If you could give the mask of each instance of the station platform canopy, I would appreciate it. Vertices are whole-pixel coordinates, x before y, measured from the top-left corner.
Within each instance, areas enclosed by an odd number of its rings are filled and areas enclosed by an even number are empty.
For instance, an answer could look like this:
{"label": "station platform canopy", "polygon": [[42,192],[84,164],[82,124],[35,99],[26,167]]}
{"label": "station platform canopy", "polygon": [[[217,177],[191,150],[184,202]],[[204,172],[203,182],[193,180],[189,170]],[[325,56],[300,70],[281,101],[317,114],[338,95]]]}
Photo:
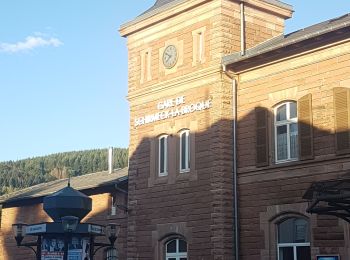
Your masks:
{"label": "station platform canopy", "polygon": [[350,177],[332,180],[322,181],[316,182],[312,184],[304,194],[303,198],[309,201],[309,206],[307,210],[308,213],[322,215],[330,215],[335,216],[344,220],[350,223]]}

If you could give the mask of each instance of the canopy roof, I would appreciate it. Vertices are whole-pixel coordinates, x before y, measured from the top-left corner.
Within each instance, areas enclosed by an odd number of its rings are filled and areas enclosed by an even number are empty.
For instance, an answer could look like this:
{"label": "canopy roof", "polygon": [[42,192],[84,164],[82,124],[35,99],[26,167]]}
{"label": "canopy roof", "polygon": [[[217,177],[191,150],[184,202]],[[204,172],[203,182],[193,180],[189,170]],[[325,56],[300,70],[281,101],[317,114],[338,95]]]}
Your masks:
{"label": "canopy roof", "polygon": [[346,178],[342,179],[332,180],[316,182],[311,185],[302,198],[309,200],[311,203],[307,210],[308,213],[313,213],[321,215],[331,215],[336,216],[350,223],[350,178]]}

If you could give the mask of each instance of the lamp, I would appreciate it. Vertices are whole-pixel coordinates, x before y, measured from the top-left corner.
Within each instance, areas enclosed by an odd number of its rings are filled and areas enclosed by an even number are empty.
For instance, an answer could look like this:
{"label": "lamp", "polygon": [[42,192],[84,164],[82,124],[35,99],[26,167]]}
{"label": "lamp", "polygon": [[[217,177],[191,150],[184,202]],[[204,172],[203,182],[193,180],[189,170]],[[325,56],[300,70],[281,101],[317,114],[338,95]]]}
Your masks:
{"label": "lamp", "polygon": [[70,233],[75,231],[79,222],[79,218],[74,216],[65,216],[61,218],[63,229],[65,233]]}
{"label": "lamp", "polygon": [[113,246],[114,247],[109,247],[106,251],[106,260],[118,260],[118,254],[117,249]]}
{"label": "lamp", "polygon": [[27,224],[21,223],[17,223],[12,225],[13,231],[17,244],[17,246],[20,246],[23,239],[26,233],[25,227],[26,229]]}
{"label": "lamp", "polygon": [[113,247],[118,235],[120,228],[119,230],[119,225],[118,227],[115,223],[111,223],[107,225],[106,230],[106,234],[109,240],[112,247]]}

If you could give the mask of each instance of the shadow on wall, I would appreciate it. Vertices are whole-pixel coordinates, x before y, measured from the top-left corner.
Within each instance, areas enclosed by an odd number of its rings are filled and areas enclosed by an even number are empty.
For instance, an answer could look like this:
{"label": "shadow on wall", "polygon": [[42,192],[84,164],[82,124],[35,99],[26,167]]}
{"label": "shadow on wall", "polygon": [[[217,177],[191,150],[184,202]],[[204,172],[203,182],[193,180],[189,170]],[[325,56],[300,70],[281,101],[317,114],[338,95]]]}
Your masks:
{"label": "shadow on wall", "polygon": [[[169,123],[169,132],[162,132],[155,136],[144,138],[130,147],[129,178],[129,209],[128,218],[110,220],[109,211],[109,193],[97,195],[93,204],[94,209],[83,221],[103,224],[110,222],[120,222],[123,226],[120,236],[122,244],[117,241],[121,253],[119,259],[126,259],[126,249],[129,258],[145,257],[151,259],[154,255],[163,259],[164,249],[162,245],[168,237],[181,236],[187,240],[189,247],[189,258],[194,258],[221,255],[229,258],[233,251],[233,177],[232,173],[233,163],[233,153],[232,120],[220,120],[210,126],[208,118],[202,121],[197,117],[192,115],[187,119],[188,127],[174,130],[174,124]],[[344,154],[350,146],[347,136],[349,129],[343,130],[339,125],[335,135],[330,131],[312,126],[312,113],[311,96],[299,101],[295,109],[299,122],[295,127],[293,118],[290,113],[285,121],[283,116],[284,110],[281,105],[280,122],[276,124],[273,110],[260,107],[253,109],[239,120],[237,131],[238,162],[239,172],[238,176],[239,190],[244,195],[244,184],[240,184],[241,176],[246,176],[245,172],[276,171],[276,142],[280,142],[281,147],[286,145],[286,133],[299,134],[290,137],[287,155],[291,153],[291,143],[296,142],[298,161],[289,162],[288,170],[294,167],[299,167],[304,160],[310,167],[326,158],[335,159],[344,157],[335,156]],[[20,260],[33,259],[32,253],[29,249],[16,247],[11,228],[12,223],[23,222],[30,224],[49,220],[42,208],[42,203],[18,208],[4,208],[2,212],[2,245],[4,249],[0,254],[3,259]],[[298,196],[288,197],[282,195],[283,188],[280,192],[281,197],[269,197],[267,204],[274,205],[298,201],[302,202],[303,189],[317,179],[335,178],[347,172],[341,171],[331,175],[324,174],[320,177],[300,179],[303,184],[301,190],[297,191]],[[181,159],[180,153],[182,142],[181,136],[182,130],[189,130],[189,167],[181,173]],[[166,136],[167,149],[168,153],[161,160],[167,161],[163,176],[159,176],[160,166],[159,141],[161,136]],[[191,132],[191,121],[197,121],[199,131]],[[151,126],[141,126],[138,131],[146,135]],[[266,211],[266,206],[260,206],[254,218],[259,219],[259,211]],[[241,200],[242,209],[246,206],[245,201]],[[261,249],[263,245],[259,244],[255,245]],[[281,165],[280,171],[286,171]],[[286,155],[281,151],[281,158]],[[97,259],[103,259],[100,254]],[[290,107],[287,111],[293,111]]]}
{"label": "shadow on wall", "polygon": [[[154,126],[146,125],[133,132],[141,135],[139,142],[135,139],[130,148],[129,177],[128,257],[133,259],[142,256],[147,258],[164,259],[164,244],[173,236],[188,240],[189,259],[209,259],[208,256],[232,257],[233,247],[233,198],[232,153],[233,145],[232,131],[233,123],[229,120],[221,120],[211,125],[199,126],[200,131],[192,132],[190,127],[175,129],[176,124],[169,122],[158,135],[142,138],[155,130]],[[319,123],[319,110],[324,108],[312,108],[312,98],[311,94],[296,100],[289,100],[276,104],[273,108],[256,107],[239,118],[237,130],[238,189],[243,195],[239,203],[241,209],[240,218],[249,218],[249,224],[242,220],[241,237],[243,246],[242,257],[247,257],[252,250],[260,256],[260,250],[265,250],[264,237],[259,221],[260,213],[266,212],[269,206],[294,203],[306,203],[301,197],[313,181],[339,178],[350,172],[337,167],[330,169],[327,165],[342,164],[348,157],[343,146],[349,147],[349,128],[343,129],[339,126],[339,108],[335,109],[336,131],[334,135],[332,123],[334,115],[329,115],[325,129],[314,127],[313,122]],[[326,239],[314,236],[314,246],[326,251],[334,246],[334,240],[342,245],[344,237],[342,223],[333,217],[317,217],[318,222],[323,224],[314,223],[314,230],[321,231],[324,227],[337,235],[336,239]],[[181,132],[187,128],[190,132],[190,164],[189,170],[181,173]],[[167,152],[163,157],[164,137],[166,136]],[[192,116],[191,120],[201,123],[201,117]],[[168,168],[164,171],[164,160]],[[272,185],[270,195],[268,189]]]}

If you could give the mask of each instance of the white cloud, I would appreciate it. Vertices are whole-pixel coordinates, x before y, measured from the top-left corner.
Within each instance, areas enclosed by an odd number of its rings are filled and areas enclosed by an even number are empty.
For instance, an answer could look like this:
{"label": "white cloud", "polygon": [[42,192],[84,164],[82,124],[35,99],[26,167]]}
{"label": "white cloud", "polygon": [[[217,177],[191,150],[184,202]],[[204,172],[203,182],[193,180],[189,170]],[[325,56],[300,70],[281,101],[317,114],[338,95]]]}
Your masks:
{"label": "white cloud", "polygon": [[64,44],[58,39],[53,37],[31,36],[27,36],[29,37],[26,37],[25,41],[14,43],[8,43],[0,42],[0,52],[10,53],[14,53],[32,50],[36,48],[47,46],[50,46],[57,47]]}

